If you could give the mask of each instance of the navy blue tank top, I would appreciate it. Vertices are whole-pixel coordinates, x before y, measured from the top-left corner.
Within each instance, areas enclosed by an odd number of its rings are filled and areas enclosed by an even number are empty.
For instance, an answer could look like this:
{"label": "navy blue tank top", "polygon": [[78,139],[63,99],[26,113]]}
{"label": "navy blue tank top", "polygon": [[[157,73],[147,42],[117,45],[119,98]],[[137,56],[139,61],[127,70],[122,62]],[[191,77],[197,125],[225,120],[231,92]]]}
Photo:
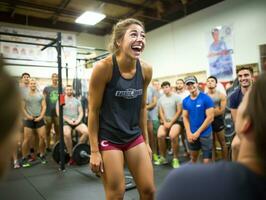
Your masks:
{"label": "navy blue tank top", "polygon": [[107,84],[104,92],[102,105],[101,106],[99,118],[99,138],[102,140],[107,140],[113,143],[118,144],[124,144],[129,142],[133,140],[138,137],[142,133],[140,128],[139,123],[143,92],[143,79],[141,66],[139,60],[137,60],[136,67],[136,72],[133,78],[129,79],[126,79],[121,76],[118,65],[115,55],[112,56],[113,64],[113,72],[111,81]]}

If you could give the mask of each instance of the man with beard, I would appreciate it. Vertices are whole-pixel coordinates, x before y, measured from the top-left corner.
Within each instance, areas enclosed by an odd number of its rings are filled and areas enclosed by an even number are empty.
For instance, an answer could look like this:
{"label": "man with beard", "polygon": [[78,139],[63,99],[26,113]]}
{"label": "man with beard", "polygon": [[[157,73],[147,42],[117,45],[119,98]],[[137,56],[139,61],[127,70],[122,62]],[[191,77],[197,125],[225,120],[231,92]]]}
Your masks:
{"label": "man with beard", "polygon": [[[230,99],[230,109],[233,120],[235,122],[237,110],[244,96],[252,84],[253,78],[253,69],[250,67],[242,67],[237,70],[237,75],[240,86],[231,94]],[[237,135],[236,135],[233,140],[231,145],[232,151],[232,160],[236,160],[237,158],[239,149],[240,141]]]}
{"label": "man with beard", "polygon": [[[64,126],[63,125],[64,133],[64,140],[66,147],[67,150],[70,156],[70,161],[69,159],[68,165],[75,165],[75,161],[72,157],[73,153],[72,132],[72,130],[76,130],[78,135],[79,135],[79,139],[78,143],[84,143],[87,141],[88,137],[88,129],[86,125],[82,122],[83,114],[82,106],[80,101],[76,98],[73,95],[73,89],[71,85],[67,85],[65,89],[65,104],[63,108],[63,112]],[[59,104],[57,101],[56,107],[56,111],[59,117]]]}

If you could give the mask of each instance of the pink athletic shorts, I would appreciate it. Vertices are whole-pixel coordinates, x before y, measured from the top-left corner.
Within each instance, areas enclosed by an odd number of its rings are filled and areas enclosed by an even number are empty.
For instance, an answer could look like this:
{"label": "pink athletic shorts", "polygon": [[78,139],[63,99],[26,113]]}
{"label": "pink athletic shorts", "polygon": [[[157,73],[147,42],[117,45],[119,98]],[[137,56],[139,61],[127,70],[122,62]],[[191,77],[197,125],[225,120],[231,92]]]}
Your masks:
{"label": "pink athletic shorts", "polygon": [[115,144],[107,140],[101,140],[99,146],[100,151],[115,150],[127,151],[128,150],[138,145],[139,144],[144,142],[143,136],[141,135],[139,136],[135,139],[134,140],[129,142],[125,144]]}

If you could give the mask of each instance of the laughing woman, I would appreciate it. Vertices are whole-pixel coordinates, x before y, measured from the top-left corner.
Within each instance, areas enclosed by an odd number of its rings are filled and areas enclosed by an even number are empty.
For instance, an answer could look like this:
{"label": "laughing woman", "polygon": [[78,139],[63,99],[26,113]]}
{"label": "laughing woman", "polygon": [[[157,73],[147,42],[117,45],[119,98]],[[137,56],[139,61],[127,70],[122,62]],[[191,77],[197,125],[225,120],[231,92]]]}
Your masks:
{"label": "laughing woman", "polygon": [[101,175],[106,195],[106,199],[110,200],[123,199],[125,189],[124,168],[124,161],[125,161],[136,183],[140,195],[140,199],[154,199],[154,193],[155,189],[153,177],[153,170],[151,160],[151,151],[148,143],[146,119],[146,99],[147,87],[152,77],[152,67],[140,60],[140,56],[145,46],[145,36],[144,25],[139,21],[135,19],[127,19],[119,22],[114,26],[110,48],[113,54],[102,60],[95,66],[91,77],[89,91],[89,128],[91,151],[90,167],[93,172]]}

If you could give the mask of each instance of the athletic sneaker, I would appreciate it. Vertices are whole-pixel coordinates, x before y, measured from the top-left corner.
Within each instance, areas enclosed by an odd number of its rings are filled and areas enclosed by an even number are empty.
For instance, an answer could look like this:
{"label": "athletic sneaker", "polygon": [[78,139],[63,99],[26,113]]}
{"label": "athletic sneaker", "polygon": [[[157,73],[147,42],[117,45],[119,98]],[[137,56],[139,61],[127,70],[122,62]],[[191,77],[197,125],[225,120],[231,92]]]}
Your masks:
{"label": "athletic sneaker", "polygon": [[36,156],[35,158],[34,154],[30,153],[32,154],[29,154],[28,159],[29,162],[34,162],[36,160]]}
{"label": "athletic sneaker", "polygon": [[168,163],[166,159],[167,158],[162,157],[164,156],[159,156],[161,157],[155,162],[154,163],[155,165],[159,165],[166,164]]}
{"label": "athletic sneaker", "polygon": [[173,149],[171,147],[168,151],[168,155],[173,155]]}
{"label": "athletic sneaker", "polygon": [[41,161],[42,164],[46,164],[47,162],[47,161],[44,155],[43,155],[39,157]]}
{"label": "athletic sneaker", "polygon": [[177,158],[174,158],[172,161],[172,167],[174,168],[178,168],[180,166],[179,161]]}
{"label": "athletic sneaker", "polygon": [[14,169],[17,169],[21,167],[21,166],[18,161],[18,160],[14,162],[14,167],[13,165]]}
{"label": "athletic sneaker", "polygon": [[158,161],[159,159],[158,155],[157,154],[153,154],[153,159],[154,163]]}
{"label": "athletic sneaker", "polygon": [[23,168],[31,167],[31,165],[28,161],[27,158],[22,158],[21,164]]}
{"label": "athletic sneaker", "polygon": [[69,166],[76,165],[75,159],[74,161],[71,157],[68,163]]}

